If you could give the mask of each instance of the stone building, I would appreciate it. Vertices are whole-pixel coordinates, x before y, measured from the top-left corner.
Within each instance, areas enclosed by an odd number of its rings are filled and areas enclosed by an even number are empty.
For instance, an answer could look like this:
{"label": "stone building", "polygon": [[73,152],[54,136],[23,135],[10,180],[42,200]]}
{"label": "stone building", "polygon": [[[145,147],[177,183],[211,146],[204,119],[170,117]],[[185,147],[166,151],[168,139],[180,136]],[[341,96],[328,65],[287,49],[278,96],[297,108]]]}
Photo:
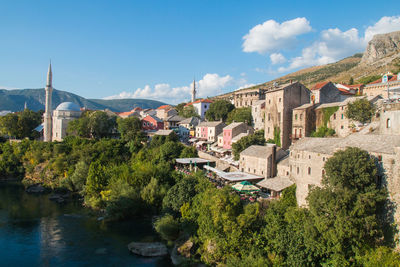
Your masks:
{"label": "stone building", "polygon": [[77,104],[70,102],[64,102],[57,106],[57,107],[53,112],[52,120],[53,118],[52,127],[52,141],[62,141],[67,135],[67,127],[70,121],[80,118],[82,112],[80,108]]}
{"label": "stone building", "polygon": [[266,99],[265,98],[265,93],[268,89],[261,87],[257,87],[253,88],[249,88],[236,90],[233,94],[233,99],[235,108],[251,107],[255,101],[262,100]]}
{"label": "stone building", "polygon": [[215,121],[211,122],[201,122],[196,128],[196,138],[197,138],[208,141],[209,142],[216,142],[217,140],[217,136],[222,133],[223,129],[226,125],[221,121]]}
{"label": "stone building", "polygon": [[252,110],[253,126],[256,131],[264,129],[265,125],[264,123],[265,121],[265,100],[256,100],[258,101],[254,101],[252,106]]}
{"label": "stone building", "polygon": [[354,96],[354,94],[349,92],[345,89],[341,90],[336,87],[333,83],[328,81],[329,82],[323,82],[315,84],[314,86],[311,90],[311,103],[325,103],[340,102],[344,100],[349,97]]}
{"label": "stone building", "polygon": [[266,178],[270,178],[276,176],[276,152],[277,148],[275,144],[267,144],[267,146],[253,145],[244,150],[240,153],[239,168],[240,171],[258,175]]}
{"label": "stone building", "polygon": [[171,116],[176,115],[178,114],[177,110],[172,107],[173,106],[167,105],[162,105],[156,109],[156,117],[161,118],[159,119],[164,120]]}
{"label": "stone building", "polygon": [[[321,186],[322,177],[325,173],[324,169],[324,165],[328,158],[332,156],[337,151],[346,149],[346,147],[357,147],[368,152],[377,159],[378,163],[382,168],[380,175],[381,183],[387,186],[390,198],[396,205],[400,204],[400,135],[384,135],[362,134],[356,133],[343,138],[304,138],[299,140],[291,146],[289,159],[290,171],[290,177],[296,184],[296,195],[297,201],[300,206],[307,206],[306,198],[312,185]],[[395,218],[398,224],[400,221],[400,209],[396,209]]]}
{"label": "stone building", "polygon": [[[345,114],[347,109],[348,104],[360,99],[365,98],[364,96],[360,97],[354,97],[348,98],[341,102],[338,102],[323,104],[315,108],[316,124],[317,130],[319,127],[326,126],[331,129],[335,130],[336,135],[340,137],[344,137],[356,131],[356,128],[363,125],[359,122],[357,122],[347,118]],[[379,95],[374,97],[370,97],[366,98],[371,102],[374,103],[381,98]],[[325,118],[326,114],[330,114],[329,118]]]}
{"label": "stone building", "polygon": [[186,119],[178,115],[174,115],[167,117],[164,121],[164,128],[165,130],[174,129],[179,127],[179,122],[184,121],[182,120]]}
{"label": "stone building", "polygon": [[309,102],[310,100],[310,90],[300,83],[298,82],[294,82],[278,86],[266,92],[265,99],[265,136],[266,140],[273,139],[275,134],[280,136],[281,148],[286,149],[289,147],[291,142],[290,137],[292,130],[292,113],[293,109]]}
{"label": "stone building", "polygon": [[316,121],[315,110],[314,110],[317,105],[312,103],[308,103],[293,109],[292,124],[292,129],[291,138],[292,142],[293,142],[301,138],[306,136],[310,136],[311,132],[315,130],[316,126],[315,125]]}
{"label": "stone building", "polygon": [[391,98],[398,99],[400,96],[400,73],[397,75],[393,75],[392,73],[388,73],[384,75],[379,79],[366,85],[363,90],[363,93],[368,96],[376,96],[380,95],[384,98]]}
{"label": "stone building", "polygon": [[379,118],[380,123],[379,128],[379,133],[382,134],[387,134],[400,135],[400,103],[396,102],[398,103],[383,103]]}

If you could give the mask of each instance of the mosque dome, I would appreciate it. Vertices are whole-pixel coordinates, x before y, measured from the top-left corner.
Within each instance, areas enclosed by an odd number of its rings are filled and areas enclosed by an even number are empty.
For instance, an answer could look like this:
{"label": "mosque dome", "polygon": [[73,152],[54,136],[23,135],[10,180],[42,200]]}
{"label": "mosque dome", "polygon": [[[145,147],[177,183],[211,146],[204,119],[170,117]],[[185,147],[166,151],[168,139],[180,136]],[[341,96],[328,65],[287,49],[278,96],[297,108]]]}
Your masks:
{"label": "mosque dome", "polygon": [[76,104],[72,102],[62,102],[64,103],[59,104],[56,109],[56,110],[61,111],[80,111],[80,107]]}

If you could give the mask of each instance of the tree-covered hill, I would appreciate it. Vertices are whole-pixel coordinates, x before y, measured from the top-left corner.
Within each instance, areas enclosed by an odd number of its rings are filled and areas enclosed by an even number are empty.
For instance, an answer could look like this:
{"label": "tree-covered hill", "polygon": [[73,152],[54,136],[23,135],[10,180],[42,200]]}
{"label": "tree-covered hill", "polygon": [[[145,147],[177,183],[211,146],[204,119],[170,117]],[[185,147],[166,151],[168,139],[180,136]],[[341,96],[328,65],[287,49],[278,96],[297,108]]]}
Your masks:
{"label": "tree-covered hill", "polygon": [[[87,99],[72,93],[55,89],[53,90],[52,105],[53,109],[63,102],[73,102],[88,109],[105,109],[107,108],[115,112],[129,111],[135,107],[148,108],[156,108],[166,103],[164,103],[159,101],[143,99],[117,99],[113,100],[91,99]],[[23,110],[25,102],[27,103],[29,109],[36,111],[40,110],[44,110],[45,98],[45,91],[42,87],[41,89],[24,89],[10,90],[0,89],[0,110],[9,110],[13,112]]]}

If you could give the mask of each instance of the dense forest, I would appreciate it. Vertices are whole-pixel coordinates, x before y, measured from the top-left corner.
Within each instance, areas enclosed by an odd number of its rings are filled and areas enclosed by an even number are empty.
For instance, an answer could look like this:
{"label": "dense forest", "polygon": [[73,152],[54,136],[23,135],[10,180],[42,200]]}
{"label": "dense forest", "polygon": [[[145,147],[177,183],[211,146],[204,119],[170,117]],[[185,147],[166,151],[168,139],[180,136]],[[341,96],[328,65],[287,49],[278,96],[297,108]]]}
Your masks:
{"label": "dense forest", "polygon": [[[399,266],[400,257],[394,250],[396,232],[390,216],[390,205],[387,190],[379,184],[376,178],[378,169],[375,160],[366,152],[353,147],[337,153],[326,162],[322,188],[314,187],[308,197],[308,208],[298,207],[295,195],[295,186],[286,189],[280,199],[253,203],[244,202],[229,186],[219,189],[205,177],[202,171],[189,175],[174,171],[174,158],[198,156],[196,150],[180,143],[176,135],[155,136],[149,143],[140,130],[140,125],[135,118],[113,120],[103,114],[85,114],[68,128],[70,135],[63,142],[43,142],[25,139],[19,142],[2,141],[0,145],[0,178],[20,178],[25,183],[41,183],[50,189],[67,190],[81,196],[84,205],[103,214],[107,220],[127,220],[136,216],[157,216],[153,226],[171,247],[175,243],[187,258],[187,266],[200,261],[210,265],[235,266]],[[102,131],[104,124],[112,127],[112,131]]]}

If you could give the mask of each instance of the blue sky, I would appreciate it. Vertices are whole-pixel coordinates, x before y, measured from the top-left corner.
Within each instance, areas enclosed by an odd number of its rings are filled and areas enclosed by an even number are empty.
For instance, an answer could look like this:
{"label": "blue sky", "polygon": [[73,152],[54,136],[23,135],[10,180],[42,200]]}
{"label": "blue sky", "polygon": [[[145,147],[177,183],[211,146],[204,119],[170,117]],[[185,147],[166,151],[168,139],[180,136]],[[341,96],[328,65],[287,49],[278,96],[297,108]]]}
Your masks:
{"label": "blue sky", "polygon": [[400,10],[396,1],[283,1],[236,1],[230,0],[166,1],[5,1],[0,0],[0,88],[44,88],[48,63],[51,57],[53,65],[53,83],[55,88],[75,93],[88,98],[147,98],[160,100],[175,104],[190,99],[189,86],[194,77],[198,80],[199,95],[203,97],[215,95],[249,85],[265,82],[301,68],[335,61],[363,50],[373,34],[400,30]]}

